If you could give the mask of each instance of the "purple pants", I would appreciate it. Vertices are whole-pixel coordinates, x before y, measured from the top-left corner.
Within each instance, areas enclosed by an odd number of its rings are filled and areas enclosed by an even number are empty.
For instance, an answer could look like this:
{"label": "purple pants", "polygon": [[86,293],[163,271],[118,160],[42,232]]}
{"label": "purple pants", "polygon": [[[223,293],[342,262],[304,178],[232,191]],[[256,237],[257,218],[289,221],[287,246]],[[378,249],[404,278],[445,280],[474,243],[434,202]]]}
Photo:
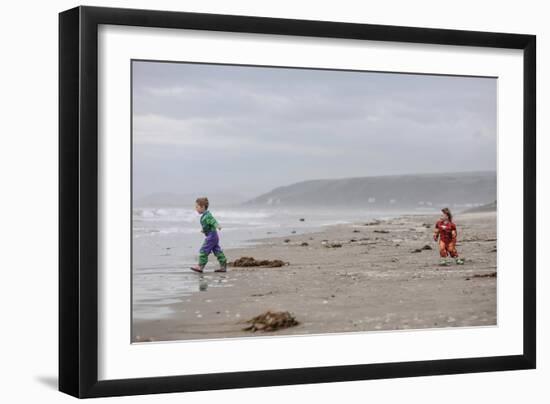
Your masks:
{"label": "purple pants", "polygon": [[199,260],[199,265],[206,265],[209,253],[214,253],[220,263],[223,264],[226,262],[226,258],[219,244],[219,237],[216,231],[211,231],[213,232],[208,233],[200,249]]}
{"label": "purple pants", "polygon": [[214,254],[221,251],[221,249],[219,245],[219,238],[218,233],[214,231],[207,234],[203,243],[201,247],[200,252],[205,254],[209,254],[213,252]]}

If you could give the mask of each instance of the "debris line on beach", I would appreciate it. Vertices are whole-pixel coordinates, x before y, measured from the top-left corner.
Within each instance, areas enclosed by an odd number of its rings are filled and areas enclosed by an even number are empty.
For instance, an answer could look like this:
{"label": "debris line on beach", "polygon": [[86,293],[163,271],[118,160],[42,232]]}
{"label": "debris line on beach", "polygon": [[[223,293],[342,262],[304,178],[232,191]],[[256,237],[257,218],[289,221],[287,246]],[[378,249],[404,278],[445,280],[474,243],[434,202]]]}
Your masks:
{"label": "debris line on beach", "polygon": [[258,267],[262,266],[267,267],[281,267],[288,264],[288,263],[278,259],[272,260],[258,260],[252,257],[241,257],[230,263],[231,266],[236,267]]}
{"label": "debris line on beach", "polygon": [[291,313],[287,312],[277,312],[267,311],[245,322],[251,325],[242,329],[245,331],[275,331],[280,329],[287,328],[298,325],[299,323],[296,319]]}
{"label": "debris line on beach", "polygon": [[320,243],[327,248],[340,248],[342,247],[342,243],[338,242],[331,242],[324,240]]}
{"label": "debris line on beach", "polygon": [[497,272],[489,272],[491,273],[479,274],[475,274],[470,277],[467,277],[466,280],[469,280],[473,278],[496,278],[497,276]]}

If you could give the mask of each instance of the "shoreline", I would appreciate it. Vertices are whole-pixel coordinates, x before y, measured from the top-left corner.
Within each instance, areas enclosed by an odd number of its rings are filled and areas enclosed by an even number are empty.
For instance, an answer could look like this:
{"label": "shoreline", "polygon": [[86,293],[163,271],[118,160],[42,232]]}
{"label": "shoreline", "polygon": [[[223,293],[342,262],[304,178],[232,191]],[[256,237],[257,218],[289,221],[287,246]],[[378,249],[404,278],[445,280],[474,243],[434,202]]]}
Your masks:
{"label": "shoreline", "polygon": [[[194,293],[180,302],[167,305],[172,312],[168,318],[134,321],[132,342],[141,342],[286,335],[305,335],[367,331],[496,325],[496,277],[490,276],[496,272],[496,212],[457,214],[458,253],[466,258],[464,266],[439,267],[439,256],[432,238],[432,231],[437,215],[404,215],[381,221],[371,220],[373,224],[357,223],[332,225],[315,232],[263,238],[251,246],[224,250],[230,262],[243,256],[272,260],[278,259],[290,263],[282,267],[230,267],[225,274],[211,272],[217,265],[212,258],[205,274],[197,274],[197,289],[200,281],[209,283],[206,291]],[[291,312],[301,324],[294,327],[268,332],[243,331],[247,320],[269,310]],[[432,248],[417,253],[413,251],[426,245]]]}

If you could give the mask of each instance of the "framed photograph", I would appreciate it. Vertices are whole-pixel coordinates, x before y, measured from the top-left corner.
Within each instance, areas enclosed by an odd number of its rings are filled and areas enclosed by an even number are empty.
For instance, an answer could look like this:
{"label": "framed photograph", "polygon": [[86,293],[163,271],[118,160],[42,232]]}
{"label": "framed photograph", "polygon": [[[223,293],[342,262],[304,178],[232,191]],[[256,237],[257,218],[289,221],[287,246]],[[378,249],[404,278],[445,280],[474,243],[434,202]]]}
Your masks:
{"label": "framed photograph", "polygon": [[532,35],[145,10],[78,7],[59,14],[60,265],[59,270],[59,390],[76,397],[98,397],[524,369],[536,368],[535,74],[536,38]]}

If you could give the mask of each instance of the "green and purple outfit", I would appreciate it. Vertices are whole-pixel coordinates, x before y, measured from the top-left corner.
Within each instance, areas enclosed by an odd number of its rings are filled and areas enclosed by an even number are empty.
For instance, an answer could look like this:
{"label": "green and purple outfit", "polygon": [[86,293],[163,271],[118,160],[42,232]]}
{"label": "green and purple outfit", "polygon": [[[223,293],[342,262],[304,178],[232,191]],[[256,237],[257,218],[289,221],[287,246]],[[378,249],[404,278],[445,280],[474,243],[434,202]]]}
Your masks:
{"label": "green and purple outfit", "polygon": [[200,221],[202,231],[205,235],[205,239],[200,249],[199,258],[199,265],[204,266],[207,264],[209,254],[213,253],[216,257],[221,265],[225,265],[227,261],[225,256],[219,244],[219,238],[217,232],[218,224],[216,220],[207,209],[201,216]]}

